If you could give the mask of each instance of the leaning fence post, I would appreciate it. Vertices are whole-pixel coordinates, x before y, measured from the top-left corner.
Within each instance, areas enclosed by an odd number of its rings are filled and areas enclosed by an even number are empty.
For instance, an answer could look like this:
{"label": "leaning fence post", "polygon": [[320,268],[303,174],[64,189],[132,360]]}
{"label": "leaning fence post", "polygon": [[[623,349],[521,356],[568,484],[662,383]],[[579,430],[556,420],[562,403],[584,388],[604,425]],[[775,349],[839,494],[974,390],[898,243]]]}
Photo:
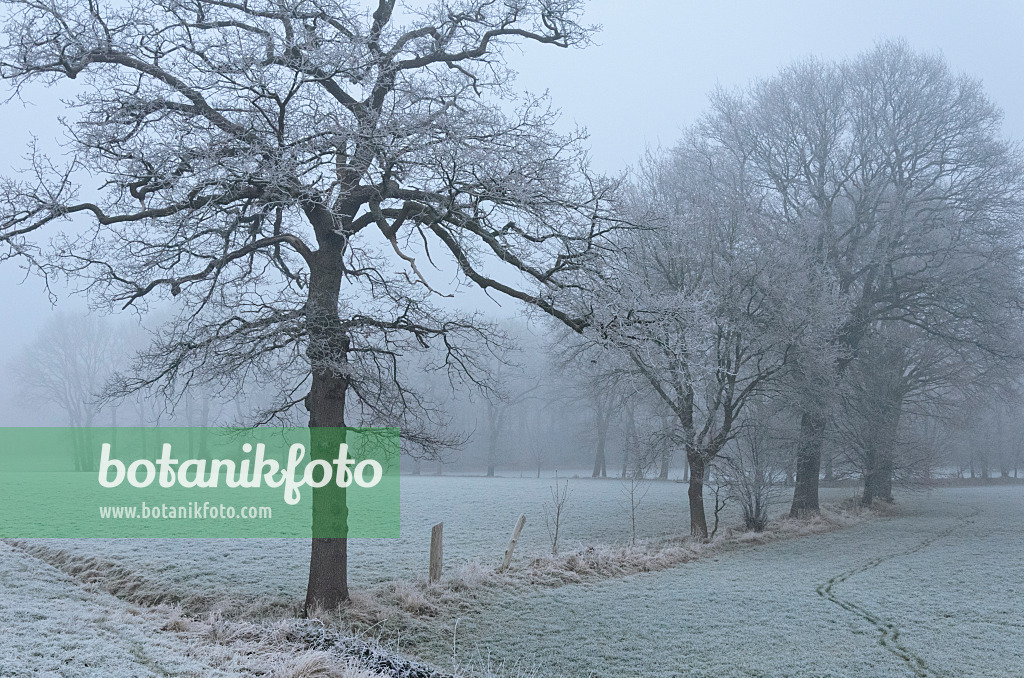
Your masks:
{"label": "leaning fence post", "polygon": [[508,547],[505,553],[501,568],[500,568],[499,572],[505,572],[510,566],[516,544],[526,521],[526,517],[524,513],[519,518],[516,524]]}
{"label": "leaning fence post", "polygon": [[430,558],[429,567],[429,582],[432,583],[436,582],[440,579],[442,571],[443,551],[443,521],[433,526],[431,532]]}

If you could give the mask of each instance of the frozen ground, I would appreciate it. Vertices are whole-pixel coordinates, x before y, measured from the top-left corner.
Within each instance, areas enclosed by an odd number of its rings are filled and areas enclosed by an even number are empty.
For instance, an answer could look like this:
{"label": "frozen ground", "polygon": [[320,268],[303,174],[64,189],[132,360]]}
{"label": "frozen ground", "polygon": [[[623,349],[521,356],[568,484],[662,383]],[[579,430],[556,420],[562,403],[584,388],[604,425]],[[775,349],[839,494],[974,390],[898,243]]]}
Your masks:
{"label": "frozen ground", "polygon": [[226,622],[214,614],[205,620],[184,619],[175,608],[164,606],[149,607],[130,604],[95,587],[67,577],[64,573],[10,545],[0,542],[0,677],[93,678],[144,678],[172,676],[183,678],[213,678],[233,676],[270,676],[274,678],[384,678],[380,674],[367,670],[349,657],[307,649],[305,643],[295,635],[305,627],[299,620],[285,620],[270,626],[257,627],[243,622]]}
{"label": "frozen ground", "polygon": [[175,634],[160,631],[168,617],[126,603],[108,594],[79,585],[57,570],[6,544],[0,544],[0,676],[137,677],[176,675],[227,675],[196,658],[189,643]]}
{"label": "frozen ground", "polygon": [[[462,656],[485,656],[497,663],[538,669],[541,675],[622,676],[986,676],[1024,676],[1024,487],[943,489],[899,498],[903,509],[898,517],[868,522],[836,532],[728,552],[709,560],[700,560],[664,571],[596,583],[530,591],[494,591],[487,594],[473,614],[459,620],[457,651]],[[452,661],[452,628],[429,647],[418,648],[437,662]]]}
{"label": "frozen ground", "polygon": [[[1024,487],[1012,486],[941,490],[899,496],[900,514],[829,533],[730,550],[664,571],[558,588],[482,588],[470,612],[455,620],[440,615],[414,649],[417,656],[449,669],[453,661],[565,676],[1024,676],[1024,571]],[[50,566],[0,542],[0,676],[23,664],[47,675],[117,675],[115,669],[134,667],[123,675],[210,675],[181,634],[159,633],[161,619],[99,591],[78,585]],[[444,519],[446,566],[473,559],[498,561],[516,515],[529,515],[518,562],[547,549],[542,510],[551,479],[408,478],[403,487],[403,539],[353,543],[352,580],[357,589],[377,581],[423,576],[431,523]],[[308,544],[299,540],[55,540],[47,543],[85,558],[97,556],[139,575],[158,590],[225,598],[268,597],[298,602],[303,592]],[[564,528],[568,542],[623,543],[628,537],[628,520],[617,481],[586,480],[575,481]],[[678,534],[686,530],[685,486],[673,483],[654,484],[643,502],[639,526],[645,538]],[[70,656],[93,658],[98,668],[91,674],[67,671]],[[832,502],[851,496],[852,489],[822,491]],[[725,524],[736,524],[731,511]]]}
{"label": "frozen ground", "polygon": [[[444,521],[444,556],[446,570],[472,560],[499,565],[517,517],[525,513],[528,521],[516,550],[516,564],[550,551],[544,516],[554,478],[412,477],[402,477],[402,537],[398,539],[363,539],[350,541],[350,583],[356,588],[392,580],[422,577],[427,573],[431,525]],[[234,540],[214,539],[140,539],[32,540],[85,556],[99,556],[159,580],[160,588],[178,596],[220,596],[263,598],[282,601],[302,601],[306,584],[309,543],[299,539]],[[630,538],[629,504],[619,480],[569,479],[570,494],[559,540],[565,549],[577,543],[625,544]],[[653,539],[689,533],[686,485],[674,482],[653,482],[640,504],[637,518],[638,538]],[[822,489],[822,501],[839,501],[852,495],[853,489]],[[723,512],[723,527],[740,523],[738,511],[731,505]]]}

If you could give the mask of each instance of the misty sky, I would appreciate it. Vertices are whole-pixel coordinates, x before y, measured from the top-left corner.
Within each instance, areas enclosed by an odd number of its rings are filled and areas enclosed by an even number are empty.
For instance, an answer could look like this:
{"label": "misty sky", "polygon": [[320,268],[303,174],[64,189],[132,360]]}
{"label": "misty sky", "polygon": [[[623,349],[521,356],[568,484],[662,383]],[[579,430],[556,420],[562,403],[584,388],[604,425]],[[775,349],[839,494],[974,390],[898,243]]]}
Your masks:
{"label": "misty sky", "polygon": [[[981,78],[990,97],[1005,110],[1005,133],[1015,139],[1024,139],[1024,88],[1021,76],[1024,3],[1008,0],[1000,2],[925,1],[815,2],[714,2],[594,0],[587,22],[604,25],[592,46],[584,50],[561,50],[545,46],[531,46],[522,54],[510,53],[509,62],[520,71],[520,86],[535,92],[549,90],[555,104],[564,111],[565,123],[587,127],[596,167],[615,173],[635,161],[647,146],[669,146],[678,138],[680,129],[695,119],[705,107],[707,93],[717,85],[741,88],[753,79],[769,75],[795,59],[811,54],[827,58],[850,56],[871,48],[878,39],[904,37],[915,50],[941,51],[953,69]],[[25,275],[13,265],[0,266],[0,350],[8,356],[29,340],[50,311],[49,301],[37,279],[20,284]],[[4,174],[20,162],[30,131],[52,144],[57,128],[53,122],[59,103],[52,91],[41,94],[38,106],[27,108],[14,101],[0,108],[5,133],[0,159]],[[84,302],[60,298],[60,308],[82,307]]]}

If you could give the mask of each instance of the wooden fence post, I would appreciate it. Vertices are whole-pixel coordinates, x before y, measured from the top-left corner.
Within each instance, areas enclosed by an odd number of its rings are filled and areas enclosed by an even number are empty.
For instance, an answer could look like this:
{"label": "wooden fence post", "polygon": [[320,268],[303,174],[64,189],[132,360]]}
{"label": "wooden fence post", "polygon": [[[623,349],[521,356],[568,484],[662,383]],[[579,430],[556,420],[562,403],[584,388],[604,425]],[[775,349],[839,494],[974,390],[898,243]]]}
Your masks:
{"label": "wooden fence post", "polygon": [[431,532],[430,558],[429,567],[429,583],[437,582],[441,578],[443,558],[443,521],[433,526]]}
{"label": "wooden fence post", "polygon": [[516,524],[508,547],[505,553],[502,565],[499,572],[505,572],[510,566],[514,550],[522,530],[526,521],[526,517],[524,513],[519,518]]}

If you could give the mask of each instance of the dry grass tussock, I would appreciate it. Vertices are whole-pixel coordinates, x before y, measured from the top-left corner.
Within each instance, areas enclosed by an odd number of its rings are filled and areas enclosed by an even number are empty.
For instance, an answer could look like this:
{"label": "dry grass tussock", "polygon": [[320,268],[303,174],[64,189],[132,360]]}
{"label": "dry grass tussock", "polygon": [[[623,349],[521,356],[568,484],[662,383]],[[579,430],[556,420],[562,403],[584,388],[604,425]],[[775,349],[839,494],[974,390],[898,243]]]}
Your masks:
{"label": "dry grass tussock", "polygon": [[375,633],[389,636],[388,629],[401,628],[410,629],[416,620],[427,620],[440,616],[449,616],[472,607],[472,602],[478,592],[497,581],[500,576],[491,568],[475,560],[449,569],[441,581],[431,584],[424,578],[412,580],[393,580],[371,591],[352,591],[349,603],[336,613],[318,611],[312,616],[330,623],[336,623],[363,633]]}
{"label": "dry grass tussock", "polygon": [[318,650],[307,650],[284,660],[270,675],[274,678],[377,678],[383,674],[366,670],[352,660],[341,660],[335,655],[329,652]]}
{"label": "dry grass tussock", "polygon": [[637,573],[657,571],[695,560],[705,554],[711,546],[687,538],[652,542],[639,542],[634,545],[602,545],[590,546],[554,556],[546,556],[534,559],[519,573],[509,573],[514,579],[517,574],[533,585],[558,586],[592,580],[619,577]]}

